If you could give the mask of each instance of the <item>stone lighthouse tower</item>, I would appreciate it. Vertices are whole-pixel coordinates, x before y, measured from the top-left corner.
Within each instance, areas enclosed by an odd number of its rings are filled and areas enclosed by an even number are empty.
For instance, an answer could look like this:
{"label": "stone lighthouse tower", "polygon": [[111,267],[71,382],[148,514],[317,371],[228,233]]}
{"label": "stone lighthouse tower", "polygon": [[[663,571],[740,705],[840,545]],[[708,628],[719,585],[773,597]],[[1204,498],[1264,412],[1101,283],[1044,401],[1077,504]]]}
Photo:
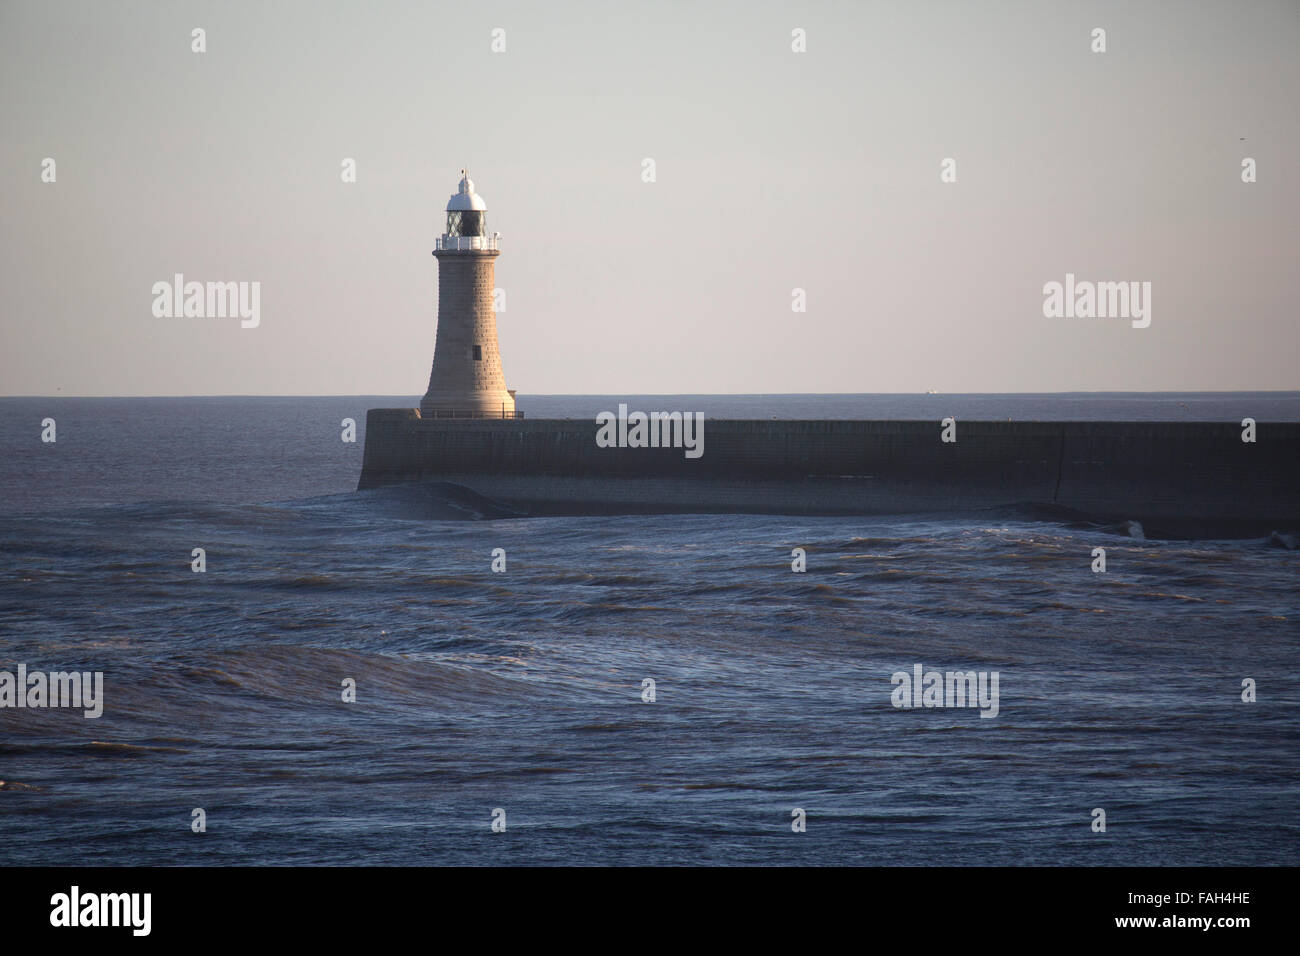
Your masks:
{"label": "stone lighthouse tower", "polygon": [[446,232],[437,238],[434,253],[439,265],[437,330],[433,363],[428,389],[420,404],[421,418],[516,418],[514,394],[506,389],[499,352],[493,303],[495,258],[499,255],[499,234],[487,233],[485,201],[476,192],[464,169],[458,188],[446,206]]}

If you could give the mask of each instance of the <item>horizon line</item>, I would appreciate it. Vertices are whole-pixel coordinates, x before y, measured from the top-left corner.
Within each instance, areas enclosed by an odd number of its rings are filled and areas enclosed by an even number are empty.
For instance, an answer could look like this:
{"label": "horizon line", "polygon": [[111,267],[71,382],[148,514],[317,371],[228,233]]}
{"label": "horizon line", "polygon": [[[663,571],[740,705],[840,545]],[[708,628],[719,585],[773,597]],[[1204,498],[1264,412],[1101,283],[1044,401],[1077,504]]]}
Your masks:
{"label": "horizon line", "polygon": [[[554,398],[614,397],[620,395],[644,397],[672,396],[739,397],[747,396],[762,397],[923,396],[945,397],[960,396],[999,396],[1020,395],[1051,396],[1158,395],[1279,394],[1300,394],[1300,387],[1292,389],[1267,389],[1103,390],[1038,391],[1018,390],[995,392],[978,391],[928,392],[642,392],[638,391],[608,392],[516,393],[519,397]],[[417,394],[368,393],[216,393],[194,394],[172,393],[144,394],[0,394],[0,399],[142,399],[167,398],[413,398],[417,405],[421,397]]]}

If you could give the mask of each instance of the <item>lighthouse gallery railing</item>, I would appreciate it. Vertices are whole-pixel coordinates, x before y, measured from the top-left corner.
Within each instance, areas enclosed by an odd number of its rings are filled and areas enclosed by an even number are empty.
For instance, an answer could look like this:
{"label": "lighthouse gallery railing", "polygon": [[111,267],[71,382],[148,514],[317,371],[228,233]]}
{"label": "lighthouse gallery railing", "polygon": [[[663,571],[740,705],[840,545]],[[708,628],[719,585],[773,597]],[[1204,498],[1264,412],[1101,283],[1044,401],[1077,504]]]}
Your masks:
{"label": "lighthouse gallery railing", "polygon": [[475,250],[498,251],[498,236],[437,236],[435,250],[452,251],[466,251]]}

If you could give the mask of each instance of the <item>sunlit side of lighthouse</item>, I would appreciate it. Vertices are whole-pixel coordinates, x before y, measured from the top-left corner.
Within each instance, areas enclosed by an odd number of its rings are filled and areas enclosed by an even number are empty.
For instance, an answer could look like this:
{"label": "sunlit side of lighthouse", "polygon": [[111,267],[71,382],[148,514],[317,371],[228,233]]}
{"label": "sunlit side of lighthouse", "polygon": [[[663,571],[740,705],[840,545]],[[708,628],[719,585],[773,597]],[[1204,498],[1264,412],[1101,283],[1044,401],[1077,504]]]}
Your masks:
{"label": "sunlit side of lighthouse", "polygon": [[461,181],[446,207],[446,232],[437,238],[433,254],[439,262],[437,334],[429,387],[420,404],[421,418],[516,418],[514,394],[506,388],[498,345],[494,306],[494,264],[499,252],[499,234],[487,233],[486,203],[476,192],[464,169]]}

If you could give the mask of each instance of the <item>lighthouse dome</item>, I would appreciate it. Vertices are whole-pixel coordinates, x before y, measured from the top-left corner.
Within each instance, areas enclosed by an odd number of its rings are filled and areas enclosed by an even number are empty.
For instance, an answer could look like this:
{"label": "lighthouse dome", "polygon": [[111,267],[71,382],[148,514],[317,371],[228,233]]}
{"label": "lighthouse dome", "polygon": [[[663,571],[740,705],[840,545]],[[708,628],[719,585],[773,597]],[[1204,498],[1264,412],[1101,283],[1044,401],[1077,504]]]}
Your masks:
{"label": "lighthouse dome", "polygon": [[459,183],[457,193],[452,195],[446,207],[446,211],[486,211],[486,204],[482,197],[475,193],[473,181],[469,179],[466,169],[462,171],[462,178]]}

